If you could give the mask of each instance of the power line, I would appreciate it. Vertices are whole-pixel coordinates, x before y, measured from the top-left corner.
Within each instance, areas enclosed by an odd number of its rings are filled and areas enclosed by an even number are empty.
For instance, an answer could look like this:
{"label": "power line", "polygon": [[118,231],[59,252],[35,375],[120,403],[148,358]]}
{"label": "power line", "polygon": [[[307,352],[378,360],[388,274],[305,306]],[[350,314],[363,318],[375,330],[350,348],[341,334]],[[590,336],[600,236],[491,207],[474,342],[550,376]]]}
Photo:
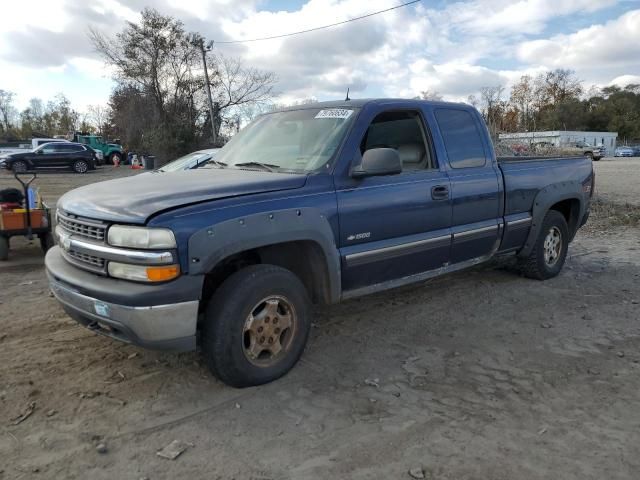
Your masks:
{"label": "power line", "polygon": [[368,14],[336,23],[331,24],[300,31],[284,34],[258,38],[241,40],[219,41],[213,42],[216,44],[232,44],[254,42],[287,37],[320,30],[337,26],[377,15],[408,6],[419,2],[422,0],[413,0],[408,2],[389,8]]}

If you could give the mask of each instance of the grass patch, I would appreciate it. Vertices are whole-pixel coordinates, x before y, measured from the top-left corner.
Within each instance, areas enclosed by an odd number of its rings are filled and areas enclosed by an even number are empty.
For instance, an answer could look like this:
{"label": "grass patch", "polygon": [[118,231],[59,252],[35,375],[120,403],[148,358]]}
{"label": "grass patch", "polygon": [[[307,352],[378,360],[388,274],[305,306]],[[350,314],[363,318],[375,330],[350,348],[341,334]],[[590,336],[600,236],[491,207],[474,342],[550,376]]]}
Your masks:
{"label": "grass patch", "polygon": [[601,198],[593,198],[591,205],[591,211],[589,220],[585,227],[588,230],[601,230],[614,227],[627,226],[640,226],[640,207],[628,204],[628,203],[623,204],[607,201]]}

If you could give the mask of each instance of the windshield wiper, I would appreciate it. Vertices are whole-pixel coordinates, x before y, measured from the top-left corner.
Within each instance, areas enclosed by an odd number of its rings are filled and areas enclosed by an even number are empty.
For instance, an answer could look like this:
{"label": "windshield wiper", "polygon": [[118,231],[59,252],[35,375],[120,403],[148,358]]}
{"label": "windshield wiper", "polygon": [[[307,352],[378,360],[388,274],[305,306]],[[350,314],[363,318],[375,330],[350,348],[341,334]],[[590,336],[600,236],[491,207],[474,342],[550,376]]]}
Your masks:
{"label": "windshield wiper", "polygon": [[235,164],[234,166],[239,167],[257,167],[269,172],[275,172],[276,169],[280,168],[280,166],[271,164],[253,161],[251,162],[247,162]]}
{"label": "windshield wiper", "polygon": [[211,164],[218,166],[220,168],[225,168],[229,165],[227,163],[213,159],[211,159],[202,166],[212,165]]}

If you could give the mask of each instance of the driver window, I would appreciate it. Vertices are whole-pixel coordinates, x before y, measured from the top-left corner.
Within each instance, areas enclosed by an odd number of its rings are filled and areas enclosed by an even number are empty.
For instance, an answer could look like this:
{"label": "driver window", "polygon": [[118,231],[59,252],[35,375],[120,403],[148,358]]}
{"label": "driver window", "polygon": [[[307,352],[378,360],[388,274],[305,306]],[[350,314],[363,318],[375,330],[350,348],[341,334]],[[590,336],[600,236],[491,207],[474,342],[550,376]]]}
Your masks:
{"label": "driver window", "polygon": [[42,149],[43,154],[51,154],[55,152],[55,146],[53,145],[46,145],[48,146],[44,146]]}
{"label": "driver window", "polygon": [[360,148],[362,153],[373,148],[395,148],[399,153],[403,168],[403,172],[408,171],[429,169],[434,167],[420,116],[416,111],[391,111],[381,113],[374,118],[362,140]]}

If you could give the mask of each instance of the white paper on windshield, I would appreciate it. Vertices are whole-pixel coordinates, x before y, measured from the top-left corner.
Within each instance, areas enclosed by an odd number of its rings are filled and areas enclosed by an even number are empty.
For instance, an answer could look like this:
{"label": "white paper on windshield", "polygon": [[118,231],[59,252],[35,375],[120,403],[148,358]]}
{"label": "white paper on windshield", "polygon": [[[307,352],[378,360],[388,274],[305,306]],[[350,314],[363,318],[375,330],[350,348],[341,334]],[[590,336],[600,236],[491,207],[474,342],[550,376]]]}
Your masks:
{"label": "white paper on windshield", "polygon": [[325,109],[318,112],[318,114],[314,117],[317,119],[321,118],[338,119],[346,119],[350,117],[354,110],[344,109]]}

